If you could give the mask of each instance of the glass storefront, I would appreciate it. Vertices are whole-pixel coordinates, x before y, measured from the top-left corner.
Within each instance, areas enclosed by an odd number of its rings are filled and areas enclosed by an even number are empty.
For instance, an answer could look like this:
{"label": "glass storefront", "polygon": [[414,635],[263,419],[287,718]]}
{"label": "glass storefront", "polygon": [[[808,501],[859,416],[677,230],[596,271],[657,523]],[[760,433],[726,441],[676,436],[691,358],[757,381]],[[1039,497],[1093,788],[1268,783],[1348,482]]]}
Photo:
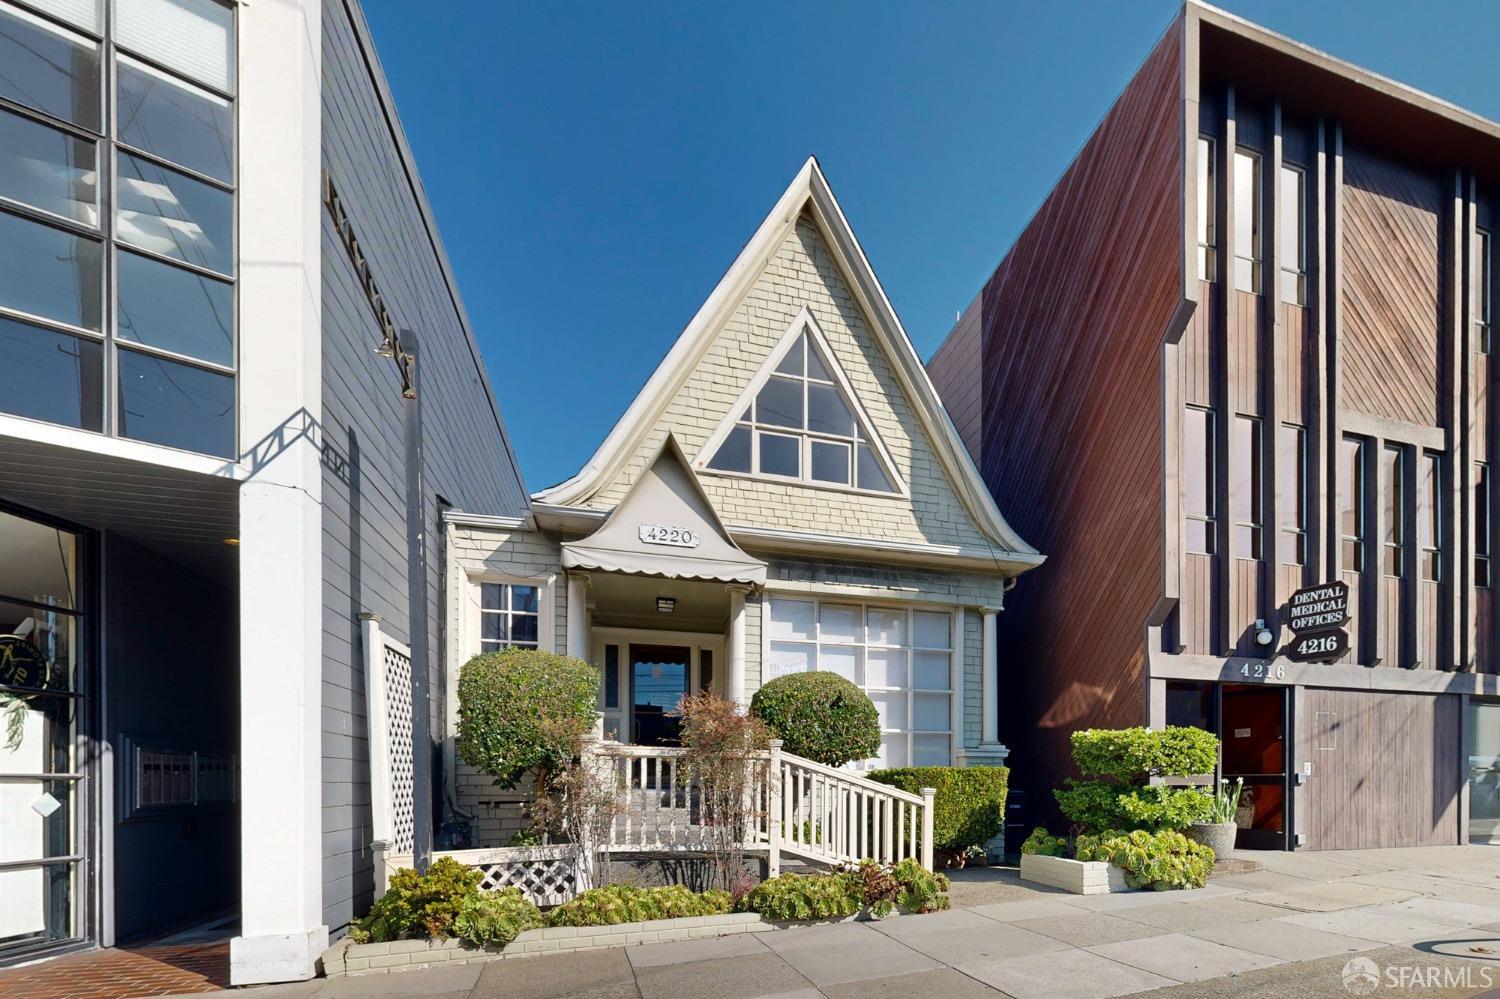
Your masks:
{"label": "glass storefront", "polygon": [[81,704],[78,657],[81,617],[79,574],[81,545],[77,534],[0,509],[0,962],[82,936],[80,871],[84,848],[80,838],[78,737]]}
{"label": "glass storefront", "polygon": [[1500,844],[1500,701],[1470,700],[1468,707],[1468,716],[1465,720],[1466,747],[1469,787],[1469,837],[1472,844]]}

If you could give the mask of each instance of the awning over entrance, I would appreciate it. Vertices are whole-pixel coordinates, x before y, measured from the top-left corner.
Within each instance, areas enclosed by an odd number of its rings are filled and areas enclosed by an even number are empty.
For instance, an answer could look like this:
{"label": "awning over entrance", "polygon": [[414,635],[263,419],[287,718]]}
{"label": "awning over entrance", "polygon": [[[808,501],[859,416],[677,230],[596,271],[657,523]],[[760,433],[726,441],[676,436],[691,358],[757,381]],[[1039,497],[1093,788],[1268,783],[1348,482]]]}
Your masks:
{"label": "awning over entrance", "polygon": [[598,530],[586,538],[562,544],[563,567],[654,576],[756,585],[765,583],[766,564],[744,552],[731,540],[674,437],[669,433],[656,457]]}

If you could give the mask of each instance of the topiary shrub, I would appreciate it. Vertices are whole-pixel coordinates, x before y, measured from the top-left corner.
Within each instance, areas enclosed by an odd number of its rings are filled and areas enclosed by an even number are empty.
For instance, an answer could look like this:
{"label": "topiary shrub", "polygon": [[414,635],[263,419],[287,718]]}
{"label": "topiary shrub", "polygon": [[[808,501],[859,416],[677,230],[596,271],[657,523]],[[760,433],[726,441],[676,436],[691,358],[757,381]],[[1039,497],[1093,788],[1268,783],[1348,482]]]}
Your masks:
{"label": "topiary shrub", "polygon": [[1126,834],[1107,834],[1103,836],[1080,836],[1075,846],[1075,859],[1082,861],[1105,861],[1123,869],[1128,887],[1139,889],[1172,890],[1204,887],[1215,862],[1214,850],[1190,840],[1172,829],[1153,832],[1137,830]]}
{"label": "topiary shrub", "polygon": [[368,915],[353,922],[351,932],[358,942],[382,942],[399,939],[453,936],[454,923],[465,903],[478,895],[482,871],[462,864],[450,857],[442,857],[432,863],[426,875],[411,869],[401,869],[392,876],[387,891],[372,907]]}
{"label": "topiary shrub", "polygon": [[919,793],[923,787],[935,788],[933,831],[935,849],[959,855],[981,846],[1003,832],[1009,770],[1003,767],[956,767],[933,766],[890,769],[871,772],[868,778],[913,793]]}
{"label": "topiary shrub", "polygon": [[462,667],[458,685],[459,707],[458,755],[467,765],[493,777],[498,785],[512,789],[529,770],[551,771],[570,763],[577,751],[578,738],[594,725],[600,672],[583,660],[527,649],[510,649],[476,656]]}
{"label": "topiary shrub", "polygon": [[640,888],[624,885],[610,885],[584,892],[571,900],[550,910],[546,918],[547,926],[601,926],[653,920],[726,914],[733,910],[733,901],[729,893],[717,890],[696,893],[681,885]]}
{"label": "topiary shrub", "polygon": [[841,766],[851,761],[869,759],[878,753],[880,742],[879,718],[875,706],[866,693],[847,679],[829,672],[808,672],[785,675],[769,681],[753,695],[750,712],[764,722],[783,742],[785,751],[830,766]]}
{"label": "topiary shrub", "polygon": [[1099,779],[1081,781],[1070,778],[1054,794],[1064,815],[1083,833],[1098,834],[1108,830],[1142,830],[1180,829],[1205,818],[1213,805],[1212,795],[1199,788],[1147,785],[1151,777],[1185,777],[1212,772],[1217,764],[1218,742],[1215,736],[1198,728],[1177,727],[1155,730],[1136,728],[1117,730],[1086,730],[1072,733],[1073,756],[1082,774]]}

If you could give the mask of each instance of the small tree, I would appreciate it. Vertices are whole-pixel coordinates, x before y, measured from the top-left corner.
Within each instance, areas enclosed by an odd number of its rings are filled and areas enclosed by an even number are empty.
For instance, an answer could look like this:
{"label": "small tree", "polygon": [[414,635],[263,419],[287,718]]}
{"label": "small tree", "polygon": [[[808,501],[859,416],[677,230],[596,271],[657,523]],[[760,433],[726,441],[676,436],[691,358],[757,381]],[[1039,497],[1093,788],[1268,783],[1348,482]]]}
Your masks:
{"label": "small tree", "polygon": [[770,733],[761,721],[742,712],[734,701],[719,698],[710,692],[684,697],[676,710],[681,719],[680,735],[688,778],[698,782],[702,820],[710,835],[718,882],[725,891],[735,892],[742,876],[745,838],[759,811],[756,790],[759,752],[767,748]]}
{"label": "small tree", "polygon": [[460,721],[457,742],[458,755],[466,764],[493,777],[497,784],[510,790],[530,771],[539,772],[538,789],[545,789],[547,772],[569,765],[577,757],[579,737],[594,725],[600,672],[582,660],[532,650],[510,649],[476,656],[462,666],[458,688]]}
{"label": "small tree", "polygon": [[851,761],[868,759],[878,754],[880,743],[879,716],[874,704],[865,692],[848,680],[834,673],[810,672],[785,675],[763,685],[752,698],[751,713],[765,723],[784,744],[784,751],[830,766],[841,766]]}
{"label": "small tree", "polygon": [[1097,835],[1107,831],[1178,830],[1206,817],[1212,805],[1212,796],[1201,788],[1149,785],[1150,777],[1189,777],[1215,771],[1219,742],[1213,734],[1193,727],[1168,727],[1160,731],[1137,727],[1118,730],[1083,730],[1071,735],[1075,763],[1084,775],[1098,779],[1081,781],[1070,778],[1054,794],[1064,815],[1083,833]]}

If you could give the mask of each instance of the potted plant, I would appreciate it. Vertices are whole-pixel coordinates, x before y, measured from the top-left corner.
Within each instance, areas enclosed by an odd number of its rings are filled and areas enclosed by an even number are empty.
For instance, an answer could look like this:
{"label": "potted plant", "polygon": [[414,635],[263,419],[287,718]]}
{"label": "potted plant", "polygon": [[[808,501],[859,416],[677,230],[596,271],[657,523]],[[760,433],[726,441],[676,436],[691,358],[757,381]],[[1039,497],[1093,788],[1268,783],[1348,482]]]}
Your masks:
{"label": "potted plant", "polygon": [[1237,815],[1243,790],[1243,779],[1238,777],[1232,785],[1223,777],[1211,797],[1212,801],[1205,820],[1191,823],[1185,831],[1188,838],[1212,849],[1218,858],[1225,858],[1233,848],[1239,825]]}

